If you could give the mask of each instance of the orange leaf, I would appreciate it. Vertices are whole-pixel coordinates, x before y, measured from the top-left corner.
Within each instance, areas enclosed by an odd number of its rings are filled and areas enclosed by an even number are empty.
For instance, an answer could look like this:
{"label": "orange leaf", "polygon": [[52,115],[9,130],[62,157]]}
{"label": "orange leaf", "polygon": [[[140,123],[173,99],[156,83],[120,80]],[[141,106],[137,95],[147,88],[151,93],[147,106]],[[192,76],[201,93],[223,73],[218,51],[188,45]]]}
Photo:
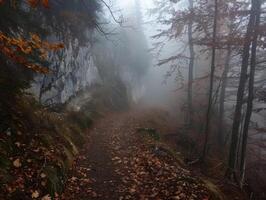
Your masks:
{"label": "orange leaf", "polygon": [[38,1],[39,0],[28,0],[28,4],[32,7],[34,8],[37,7]]}
{"label": "orange leaf", "polygon": [[42,0],[42,4],[45,8],[49,8],[49,0]]}

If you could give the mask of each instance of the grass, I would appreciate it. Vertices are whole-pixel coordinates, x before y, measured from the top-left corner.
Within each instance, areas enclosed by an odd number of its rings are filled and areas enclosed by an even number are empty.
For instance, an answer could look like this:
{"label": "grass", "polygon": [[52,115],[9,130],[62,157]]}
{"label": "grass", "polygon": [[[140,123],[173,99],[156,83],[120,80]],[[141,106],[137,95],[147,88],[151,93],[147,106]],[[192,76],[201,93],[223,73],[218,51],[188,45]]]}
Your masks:
{"label": "grass", "polygon": [[[18,194],[27,198],[31,198],[31,193],[28,191],[40,191],[40,195],[45,195],[49,193],[51,197],[55,197],[55,194],[60,194],[63,190],[67,175],[69,170],[72,166],[74,160],[80,149],[86,141],[86,129],[92,125],[93,121],[92,115],[80,112],[68,112],[60,113],[54,112],[40,105],[30,97],[22,96],[12,108],[7,109],[8,117],[5,121],[3,128],[4,130],[0,137],[0,198],[14,198]],[[19,158],[23,166],[15,168],[12,164],[15,158]],[[20,188],[22,183],[18,184],[16,181],[18,176],[27,184],[23,184],[24,189]],[[24,171],[30,171],[34,174],[34,178],[29,178]],[[45,173],[45,178],[40,177],[40,173]],[[5,131],[5,127],[9,127]],[[7,194],[6,197],[2,195]],[[11,134],[6,133],[11,132]]]}
{"label": "grass", "polygon": [[226,199],[222,192],[219,189],[219,188],[210,181],[206,179],[201,179],[206,187],[210,193],[211,195],[210,199],[217,200],[224,200]]}
{"label": "grass", "polygon": [[[176,135],[175,140],[175,145],[178,145],[179,149],[182,149],[182,153],[177,152],[174,146],[169,145],[168,140],[165,140],[164,135],[168,133],[169,131],[167,127],[172,126],[168,124],[168,119],[166,114],[162,112],[154,112],[151,114],[144,114],[141,126],[148,127],[150,128],[138,128],[136,133],[140,133],[143,137],[144,143],[148,144],[153,152],[156,148],[155,154],[159,152],[160,155],[168,156],[174,159],[178,164],[182,168],[186,169],[187,167],[184,161],[184,156],[193,155],[197,153],[197,145],[193,139],[188,133],[181,130],[174,135]],[[210,199],[217,200],[225,200],[226,198],[222,191],[214,184],[206,178],[201,178],[199,174],[198,178],[201,183],[206,187],[210,194]],[[191,180],[185,180],[188,182]]]}

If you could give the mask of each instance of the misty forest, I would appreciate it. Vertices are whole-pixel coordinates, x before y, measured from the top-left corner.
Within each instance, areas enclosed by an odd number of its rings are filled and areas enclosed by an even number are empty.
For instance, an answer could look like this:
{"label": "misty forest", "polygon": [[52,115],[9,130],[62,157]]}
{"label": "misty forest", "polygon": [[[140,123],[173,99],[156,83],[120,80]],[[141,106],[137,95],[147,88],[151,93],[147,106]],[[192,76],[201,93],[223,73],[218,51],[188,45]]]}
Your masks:
{"label": "misty forest", "polygon": [[88,200],[92,199],[107,200],[266,200],[266,0],[0,0],[0,200]]}

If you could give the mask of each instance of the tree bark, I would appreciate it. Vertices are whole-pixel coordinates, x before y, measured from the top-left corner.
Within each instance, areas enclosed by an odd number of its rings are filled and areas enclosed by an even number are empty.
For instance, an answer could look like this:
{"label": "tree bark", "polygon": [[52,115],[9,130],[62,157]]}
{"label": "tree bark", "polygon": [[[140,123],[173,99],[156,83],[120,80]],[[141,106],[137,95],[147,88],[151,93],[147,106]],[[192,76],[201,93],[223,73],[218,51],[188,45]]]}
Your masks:
{"label": "tree bark", "polygon": [[245,42],[243,50],[242,59],[242,63],[241,67],[240,78],[237,95],[237,99],[235,111],[233,121],[230,150],[229,151],[228,168],[226,174],[227,177],[232,180],[237,181],[236,178],[236,160],[239,136],[239,130],[241,121],[242,111],[243,100],[244,98],[245,87],[247,80],[247,72],[249,64],[250,52],[250,47],[251,45],[253,32],[255,24],[256,9],[256,5],[259,0],[252,0],[252,5],[251,10],[250,17],[245,38]]}
{"label": "tree bark", "polygon": [[218,0],[215,0],[214,5],[215,9],[214,10],[214,19],[212,41],[212,45],[213,45],[212,49],[212,53],[211,68],[210,81],[209,96],[207,112],[206,117],[205,133],[205,137],[202,155],[201,158],[201,159],[204,163],[205,160],[208,148],[208,144],[210,127],[210,118],[213,101],[213,97],[214,79],[215,71],[216,53],[216,37],[217,33],[218,9]]}
{"label": "tree bark", "polygon": [[232,53],[232,49],[230,45],[228,45],[226,57],[226,62],[224,67],[224,71],[222,75],[222,82],[220,95],[219,102],[219,120],[218,135],[217,140],[218,138],[218,143],[220,146],[224,145],[224,137],[225,125],[224,121],[225,101],[226,91],[228,79],[228,74],[230,66],[231,55]]}
{"label": "tree bark", "polygon": [[245,169],[246,153],[248,134],[250,121],[252,113],[253,108],[254,92],[254,83],[256,67],[256,56],[257,52],[258,36],[258,29],[260,24],[261,4],[260,0],[256,1],[256,18],[255,27],[251,52],[250,70],[249,79],[248,96],[247,109],[244,123],[243,134],[241,151],[240,164],[241,186],[243,186],[244,180]]}
{"label": "tree bark", "polygon": [[[191,14],[188,25],[188,38],[190,57],[189,63],[188,82],[188,89],[187,93],[188,107],[188,124],[189,126],[193,125],[193,101],[192,97],[193,93],[193,85],[194,73],[193,75],[194,68],[194,64],[195,56],[193,40],[193,21],[192,16]],[[192,15],[193,7],[193,0],[189,0],[189,8]]]}

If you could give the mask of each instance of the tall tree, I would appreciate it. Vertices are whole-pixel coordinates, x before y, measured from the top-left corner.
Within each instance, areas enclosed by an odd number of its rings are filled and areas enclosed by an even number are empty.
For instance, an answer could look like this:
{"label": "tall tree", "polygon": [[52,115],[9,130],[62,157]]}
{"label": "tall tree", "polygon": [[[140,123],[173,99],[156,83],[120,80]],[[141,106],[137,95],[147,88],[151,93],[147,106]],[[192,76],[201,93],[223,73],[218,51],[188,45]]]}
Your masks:
{"label": "tall tree", "polygon": [[193,13],[193,9],[194,5],[193,4],[193,0],[189,0],[189,8],[191,15],[188,21],[188,35],[189,51],[190,57],[189,61],[188,80],[188,89],[187,93],[188,107],[188,125],[193,125],[193,98],[192,100],[193,91],[194,67],[195,58],[195,54],[193,40],[193,17],[192,19]]}
{"label": "tall tree", "polygon": [[232,53],[232,49],[231,45],[228,45],[225,59],[226,59],[223,73],[221,79],[221,88],[219,102],[219,112],[218,121],[220,122],[218,126],[218,135],[217,140],[218,138],[218,144],[223,145],[224,143],[225,119],[224,121],[225,107],[225,103],[226,91],[228,79],[228,74],[230,66],[231,55]]}
{"label": "tall tree", "polygon": [[251,8],[250,15],[245,38],[242,56],[242,63],[241,67],[240,78],[237,95],[237,99],[235,111],[233,121],[232,133],[231,138],[231,143],[229,152],[228,167],[226,174],[227,177],[232,180],[237,181],[236,174],[236,166],[237,154],[238,144],[240,133],[239,134],[242,113],[242,109],[244,98],[245,88],[247,80],[247,74],[249,63],[250,53],[250,49],[252,41],[253,32],[255,27],[256,14],[257,10],[257,4],[258,6],[260,0],[252,0],[251,4]]}
{"label": "tall tree", "polygon": [[247,108],[244,122],[242,138],[241,154],[240,161],[240,170],[241,184],[243,187],[244,180],[245,170],[246,152],[248,136],[249,126],[253,109],[254,91],[254,83],[256,67],[256,60],[258,42],[259,30],[260,21],[261,9],[261,2],[262,1],[258,0],[255,5],[255,25],[254,29],[252,45],[251,52],[250,71],[249,74],[248,93]]}
{"label": "tall tree", "polygon": [[[175,55],[167,57],[166,59],[159,60],[159,65],[165,65],[170,63],[171,68],[167,74],[167,77],[172,76],[175,71],[180,75],[179,67],[180,67],[177,63],[188,63],[187,78],[187,88],[186,92],[187,96],[186,107],[187,117],[185,118],[185,122],[189,126],[193,125],[193,88],[194,74],[195,56],[196,54],[194,46],[195,41],[193,35],[196,31],[197,28],[194,23],[195,21],[194,4],[195,0],[187,0],[188,5],[188,9],[179,9],[174,5],[180,1],[170,1],[166,3],[165,1],[157,0],[156,3],[158,5],[156,9],[152,12],[158,16],[156,20],[160,24],[164,27],[165,25],[169,28],[157,30],[159,33],[152,38],[157,39],[161,39],[176,40],[180,44],[186,37],[187,44],[176,49]],[[164,47],[167,46],[167,42],[164,41],[155,43],[155,47],[161,52]]]}
{"label": "tall tree", "polygon": [[206,117],[205,133],[205,137],[203,151],[201,156],[201,160],[204,161],[205,160],[208,148],[208,144],[210,128],[210,120],[211,112],[213,104],[213,98],[214,80],[215,71],[216,59],[216,48],[217,34],[217,30],[218,12],[218,0],[215,0],[214,3],[214,20],[213,24],[212,43],[212,50],[211,65],[210,82],[209,91],[208,95],[209,95],[208,105]]}

